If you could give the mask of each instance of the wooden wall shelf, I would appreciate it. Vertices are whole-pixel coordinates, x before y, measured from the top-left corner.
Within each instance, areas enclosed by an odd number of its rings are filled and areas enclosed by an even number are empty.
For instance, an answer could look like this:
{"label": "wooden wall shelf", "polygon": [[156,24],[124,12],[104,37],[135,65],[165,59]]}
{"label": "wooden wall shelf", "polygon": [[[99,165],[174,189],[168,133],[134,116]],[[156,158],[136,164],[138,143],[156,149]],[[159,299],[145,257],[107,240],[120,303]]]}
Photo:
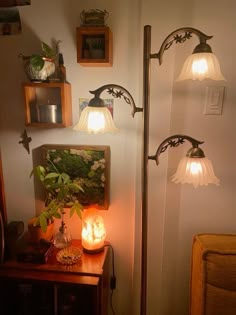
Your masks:
{"label": "wooden wall shelf", "polygon": [[47,128],[57,128],[71,126],[72,124],[72,116],[71,93],[71,85],[68,83],[51,82],[49,83],[39,83],[31,82],[29,83],[23,83],[23,90],[25,101],[25,125],[27,126]]}
{"label": "wooden wall shelf", "polygon": [[84,66],[112,66],[112,33],[109,27],[77,27],[77,62]]}

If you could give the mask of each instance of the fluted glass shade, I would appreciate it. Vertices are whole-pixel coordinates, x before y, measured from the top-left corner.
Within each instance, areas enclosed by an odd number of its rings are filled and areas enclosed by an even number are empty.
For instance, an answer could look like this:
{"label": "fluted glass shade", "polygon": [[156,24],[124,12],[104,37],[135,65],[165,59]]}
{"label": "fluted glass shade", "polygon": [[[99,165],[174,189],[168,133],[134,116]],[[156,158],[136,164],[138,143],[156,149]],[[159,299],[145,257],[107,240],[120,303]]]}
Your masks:
{"label": "fluted glass shade", "polygon": [[74,126],[73,130],[89,133],[94,133],[92,134],[111,132],[109,133],[114,133],[118,131],[114,124],[112,116],[110,112],[107,108],[108,107],[98,107],[88,106],[83,109],[83,110],[80,116],[80,118],[78,124]]}
{"label": "fluted glass shade", "polygon": [[178,78],[177,77],[177,81],[187,80],[188,79],[195,80],[199,80],[201,81],[205,79],[220,80],[225,80],[221,72],[219,62],[217,58],[213,53],[205,52],[203,53],[194,53],[189,56],[186,60],[184,64],[181,72]]}
{"label": "fluted glass shade", "polygon": [[184,183],[192,184],[195,188],[199,186],[211,184],[214,184],[219,185],[219,179],[215,176],[212,164],[210,160],[205,157],[203,158],[192,158],[185,156],[187,157],[182,158],[179,164],[176,172],[172,177],[172,181],[176,183],[186,184]]}

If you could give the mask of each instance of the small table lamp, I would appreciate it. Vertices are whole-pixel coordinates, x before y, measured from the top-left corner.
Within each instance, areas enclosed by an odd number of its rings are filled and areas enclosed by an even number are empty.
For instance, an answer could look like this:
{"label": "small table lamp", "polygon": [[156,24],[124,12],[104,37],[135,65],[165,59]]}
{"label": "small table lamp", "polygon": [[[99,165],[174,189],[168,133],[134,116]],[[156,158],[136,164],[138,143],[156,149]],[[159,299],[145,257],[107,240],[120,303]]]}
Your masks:
{"label": "small table lamp", "polygon": [[103,218],[100,214],[98,210],[93,208],[91,209],[86,209],[83,211],[82,224],[82,244],[84,252],[93,254],[96,253],[103,251],[106,234],[106,232]]}

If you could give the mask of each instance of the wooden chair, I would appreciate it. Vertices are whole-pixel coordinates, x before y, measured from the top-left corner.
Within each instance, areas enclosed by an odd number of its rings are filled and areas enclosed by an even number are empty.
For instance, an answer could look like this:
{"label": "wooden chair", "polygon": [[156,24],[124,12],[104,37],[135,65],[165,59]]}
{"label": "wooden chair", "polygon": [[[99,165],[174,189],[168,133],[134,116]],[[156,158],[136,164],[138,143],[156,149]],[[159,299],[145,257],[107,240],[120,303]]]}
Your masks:
{"label": "wooden chair", "polygon": [[195,236],[193,240],[192,255],[191,285],[190,300],[190,315],[236,315],[236,235],[214,234],[200,234]]}

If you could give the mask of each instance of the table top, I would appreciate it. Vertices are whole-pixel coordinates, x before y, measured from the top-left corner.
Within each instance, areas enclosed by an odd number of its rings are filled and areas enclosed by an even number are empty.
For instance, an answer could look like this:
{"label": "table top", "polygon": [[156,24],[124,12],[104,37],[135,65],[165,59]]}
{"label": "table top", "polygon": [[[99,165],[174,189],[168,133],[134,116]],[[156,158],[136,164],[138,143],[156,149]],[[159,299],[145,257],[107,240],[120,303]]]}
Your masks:
{"label": "table top", "polygon": [[[80,250],[82,254],[80,259],[74,264],[70,265],[65,265],[59,262],[56,257],[60,250],[54,247],[51,250],[46,263],[40,264],[31,263],[25,262],[20,262],[15,259],[8,260],[0,265],[0,277],[23,278],[27,279],[44,280],[64,282],[85,283],[93,285],[97,285],[100,277],[102,277],[105,262],[108,251],[108,246],[104,246],[104,250],[99,253],[95,254],[90,254],[83,252],[81,242],[81,240],[72,240],[71,246],[76,248]],[[104,244],[108,245],[108,243]]]}

